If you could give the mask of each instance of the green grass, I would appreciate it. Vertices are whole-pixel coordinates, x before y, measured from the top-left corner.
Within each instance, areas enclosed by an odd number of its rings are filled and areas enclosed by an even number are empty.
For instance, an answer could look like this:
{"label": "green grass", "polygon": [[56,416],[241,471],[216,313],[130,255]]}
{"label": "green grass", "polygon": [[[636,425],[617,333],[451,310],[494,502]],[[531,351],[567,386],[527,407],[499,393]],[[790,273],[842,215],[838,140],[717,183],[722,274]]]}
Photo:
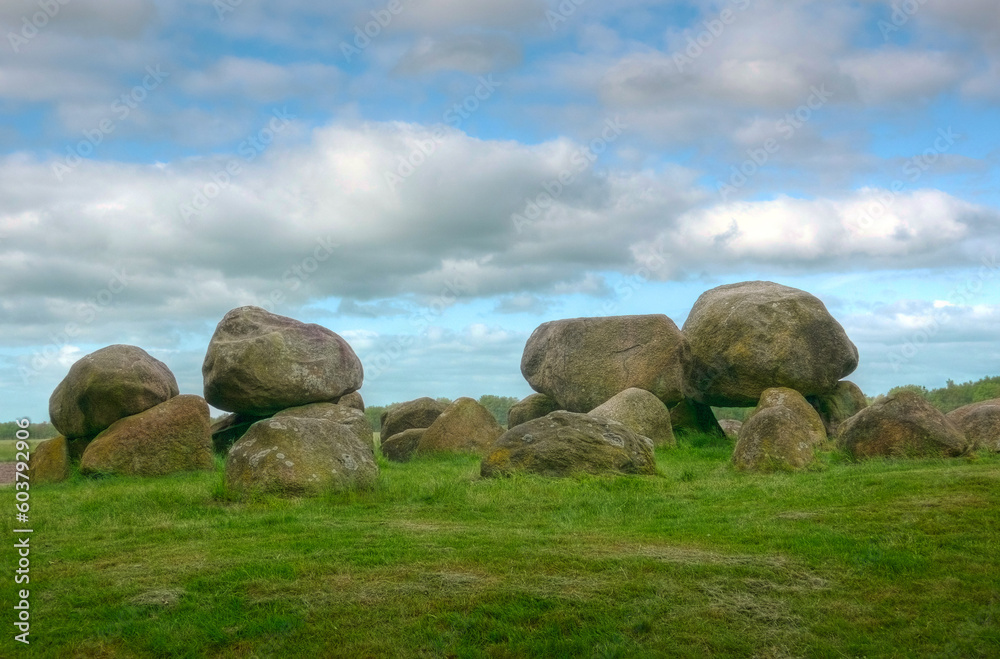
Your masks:
{"label": "green grass", "polygon": [[[400,465],[382,461],[381,485],[375,492],[303,500],[259,499],[245,504],[218,500],[220,473],[191,474],[159,479],[82,479],[32,490],[32,656],[247,657],[664,657],[996,657],[1000,649],[1000,455],[948,460],[850,462],[837,455],[828,456],[816,472],[764,476],[735,473],[728,464],[731,446],[696,437],[657,454],[661,477],[543,479],[523,476],[489,481],[478,479],[478,460],[469,456],[422,458]],[[2,551],[4,573],[13,573],[13,551]]]}

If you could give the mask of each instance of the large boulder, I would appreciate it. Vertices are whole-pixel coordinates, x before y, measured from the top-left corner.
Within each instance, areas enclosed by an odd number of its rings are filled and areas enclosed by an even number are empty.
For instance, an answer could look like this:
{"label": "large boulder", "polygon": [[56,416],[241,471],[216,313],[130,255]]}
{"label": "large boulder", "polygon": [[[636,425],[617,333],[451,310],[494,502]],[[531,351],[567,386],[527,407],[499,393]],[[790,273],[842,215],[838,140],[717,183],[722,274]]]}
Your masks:
{"label": "large boulder", "polygon": [[654,446],[676,446],[676,440],[673,433],[670,412],[661,400],[646,390],[630,388],[616,395],[591,411],[589,415],[610,419],[623,424],[637,434],[647,437],[653,441]]}
{"label": "large boulder", "polygon": [[762,393],[758,406],[741,427],[733,456],[733,462],[737,469],[764,472],[799,470],[809,466],[815,459],[814,449],[828,438],[820,416],[804,397],[796,391],[786,388],[771,388]]}
{"label": "large boulder", "polygon": [[232,447],[227,457],[225,480],[227,489],[240,497],[254,492],[272,493],[284,496],[315,496],[329,490],[337,491],[371,489],[376,485],[379,473],[371,442],[365,443],[348,426],[325,419],[287,416],[259,421]]}
{"label": "large boulder", "polygon": [[545,416],[550,413],[558,410],[558,404],[548,396],[539,393],[535,393],[526,397],[511,407],[508,413],[508,428],[512,428],[528,421]]}
{"label": "large boulder", "polygon": [[865,409],[841,424],[838,433],[838,444],[855,459],[878,457],[935,457],[958,456],[966,451],[968,442],[961,430],[923,397],[911,391],[901,391]]}
{"label": "large boulder", "polygon": [[682,328],[689,343],[691,354],[688,382],[696,399],[711,406],[735,407],[756,405],[762,392],[773,387],[789,387],[808,397],[832,392],[841,379],[855,370],[858,364],[858,350],[819,299],[806,292],[770,282],[755,281],[722,286],[706,292],[699,297]]}
{"label": "large boulder", "polygon": [[979,450],[983,449],[995,452],[1000,452],[1000,398],[976,403],[959,408],[947,414],[946,417],[956,425],[965,435],[969,443],[970,450]]}
{"label": "large boulder", "polygon": [[422,428],[411,428],[398,433],[381,443],[380,448],[383,456],[392,461],[397,462],[408,462],[416,452],[421,438],[427,430]]}
{"label": "large boulder", "polygon": [[81,460],[81,473],[111,473],[123,475],[156,476],[185,471],[214,469],[214,463],[208,405],[201,397],[190,395],[179,395],[144,412],[119,420],[97,436],[86,448]]}
{"label": "large boulder", "polygon": [[344,425],[350,429],[365,443],[373,444],[373,431],[371,425],[363,411],[342,404],[324,403],[314,403],[308,405],[290,408],[275,414],[272,418],[296,417],[301,418],[316,418],[330,421]]}
{"label": "large boulder", "polygon": [[360,388],[363,380],[363,369],[360,361],[348,343],[341,337],[327,328],[270,313],[258,307],[248,306],[231,310],[219,323],[210,342],[203,365],[205,399],[216,408],[248,415],[267,416],[286,408],[317,402],[332,402]]}
{"label": "large boulder", "polygon": [[69,372],[52,393],[49,403],[49,413],[52,424],[66,438],[93,437],[120,419],[143,412],[178,395],[179,391],[175,377],[164,363],[154,358],[141,348],[129,345],[112,345],[96,351],[82,358],[72,365]]}
{"label": "large boulder", "polygon": [[723,438],[725,434],[711,407],[687,397],[670,410],[672,428],[675,436],[682,436],[689,433],[699,433]]}
{"label": "large boulder", "polygon": [[684,375],[688,352],[687,342],[673,321],[666,315],[646,315],[568,319],[544,323],[535,330],[526,343],[521,362],[521,371],[531,388],[554,399],[560,409],[575,412],[588,412],[620,392],[633,387],[649,391],[669,406],[684,399],[685,384]]}
{"label": "large boulder", "polygon": [[808,398],[810,402],[820,415],[830,436],[835,436],[840,424],[864,409],[868,406],[867,398],[859,387],[851,381],[840,381],[830,393]]}
{"label": "large boulder", "polygon": [[427,428],[447,409],[448,405],[427,397],[417,399],[396,405],[385,411],[381,419],[381,428],[380,435],[383,442],[394,435],[405,430],[413,428]]}
{"label": "large boulder", "polygon": [[421,438],[417,449],[417,453],[443,452],[456,451],[481,453],[493,443],[504,431],[491,412],[472,398],[463,397],[457,399],[442,412],[426,430]]}
{"label": "large boulder", "polygon": [[70,459],[67,440],[62,435],[43,441],[37,444],[30,453],[29,460],[29,481],[31,485],[59,482],[66,480],[70,474]]}
{"label": "large boulder", "polygon": [[558,411],[510,429],[495,441],[481,463],[481,476],[494,477],[520,472],[559,477],[581,473],[602,474],[651,475],[657,474],[652,443],[649,439],[638,435],[618,422],[585,414]]}

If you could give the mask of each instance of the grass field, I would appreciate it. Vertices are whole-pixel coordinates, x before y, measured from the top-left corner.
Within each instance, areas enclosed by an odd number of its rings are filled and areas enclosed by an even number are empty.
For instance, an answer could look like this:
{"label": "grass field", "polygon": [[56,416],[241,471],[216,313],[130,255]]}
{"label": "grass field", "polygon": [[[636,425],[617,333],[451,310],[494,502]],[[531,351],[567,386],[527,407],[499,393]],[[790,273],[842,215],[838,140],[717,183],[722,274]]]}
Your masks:
{"label": "grass field", "polygon": [[[467,456],[427,458],[403,465],[382,462],[381,485],[375,492],[302,500],[261,499],[243,504],[219,499],[221,472],[152,479],[82,479],[32,490],[31,657],[509,657],[1000,657],[1000,455],[947,460],[851,463],[834,454],[819,471],[768,476],[736,474],[728,464],[731,449],[697,438],[677,449],[657,452],[661,477],[479,480],[477,459]],[[2,551],[5,574],[13,574],[14,551]],[[0,656],[14,656],[9,633]]]}
{"label": "grass field", "polygon": [[[2,440],[0,443],[0,462],[12,462],[16,460],[16,446],[17,442],[14,440]],[[32,450],[38,443],[41,443],[45,439],[30,439],[27,441]]]}

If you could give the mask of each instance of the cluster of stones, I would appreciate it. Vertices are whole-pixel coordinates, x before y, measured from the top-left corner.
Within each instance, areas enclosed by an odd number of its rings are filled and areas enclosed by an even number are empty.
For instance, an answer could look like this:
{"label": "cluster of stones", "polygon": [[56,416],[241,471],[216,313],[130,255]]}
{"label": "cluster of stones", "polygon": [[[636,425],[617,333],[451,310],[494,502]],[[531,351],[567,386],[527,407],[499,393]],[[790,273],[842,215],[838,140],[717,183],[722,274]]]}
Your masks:
{"label": "cluster of stones", "polygon": [[[506,431],[482,405],[468,397],[446,404],[425,397],[389,408],[381,419],[381,453],[392,461],[405,462],[422,453],[465,452],[482,455],[481,474],[487,478],[521,471],[552,476],[577,474],[656,474],[654,448],[676,446],[675,434],[696,431],[736,439],[732,461],[738,469],[765,471],[807,469],[816,462],[816,451],[836,444],[853,457],[955,456],[979,448],[1000,451],[1000,400],[982,402],[943,415],[918,395],[905,391],[869,406],[859,387],[843,379],[858,367],[858,350],[820,300],[806,292],[769,282],[747,282],[714,288],[699,297],[682,329],[664,314],[559,320],[542,324],[527,339],[520,371],[535,392],[511,408]],[[211,339],[203,366],[204,398],[178,395],[177,381],[164,364],[134,346],[110,346],[78,361],[52,395],[49,416],[62,435],[35,448],[32,467],[36,480],[65,478],[75,458],[83,472],[153,475],[213,467],[212,451],[226,452],[226,487],[237,496],[256,491],[293,495],[373,487],[378,478],[372,435],[358,390],[364,381],[362,364],[348,343],[329,329],[269,313],[257,307],[241,307],[226,314]],[[712,407],[756,407],[743,423],[716,420]],[[209,404],[232,413],[210,428]]]}
{"label": "cluster of stones", "polygon": [[179,395],[177,381],[167,366],[138,347],[126,345],[112,345],[86,356],[75,363],[50,398],[49,408],[51,423],[62,434],[38,445],[31,455],[32,482],[54,482],[68,478],[71,462],[78,462],[82,473],[157,476],[182,471],[214,468],[208,404],[199,396]]}

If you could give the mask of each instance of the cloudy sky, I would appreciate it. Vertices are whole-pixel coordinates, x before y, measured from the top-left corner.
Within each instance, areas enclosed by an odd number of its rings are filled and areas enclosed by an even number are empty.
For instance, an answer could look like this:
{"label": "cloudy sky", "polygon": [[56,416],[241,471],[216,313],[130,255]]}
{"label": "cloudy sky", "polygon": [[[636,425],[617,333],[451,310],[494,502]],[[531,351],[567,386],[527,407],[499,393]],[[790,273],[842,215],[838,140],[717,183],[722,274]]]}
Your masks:
{"label": "cloudy sky", "polygon": [[1000,374],[1000,116],[1000,5],[994,0],[616,0],[383,0],[334,3],[304,0],[6,0],[0,8],[0,385],[0,418],[47,418],[47,398],[74,360],[109,343],[138,344],[173,368],[183,393],[202,393],[200,365],[215,325],[230,308],[250,304],[326,326],[348,338],[366,366],[364,397],[373,404],[430,396],[526,395],[518,363],[527,336],[542,321],[577,316],[665,313],[681,325],[699,294],[720,284],[763,278],[808,290],[822,299],[859,346],[862,364],[852,378],[871,395],[905,382],[931,386]]}

